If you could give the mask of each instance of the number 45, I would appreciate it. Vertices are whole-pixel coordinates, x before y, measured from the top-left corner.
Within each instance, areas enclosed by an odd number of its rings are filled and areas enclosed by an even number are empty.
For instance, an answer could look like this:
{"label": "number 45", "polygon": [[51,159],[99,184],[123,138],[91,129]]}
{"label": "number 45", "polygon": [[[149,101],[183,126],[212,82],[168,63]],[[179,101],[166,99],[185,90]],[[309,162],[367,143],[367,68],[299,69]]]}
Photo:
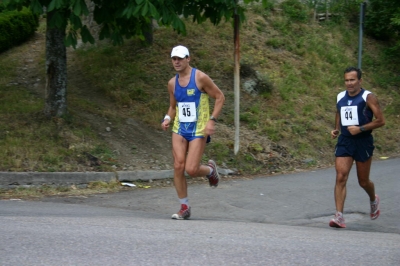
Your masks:
{"label": "number 45", "polygon": [[188,107],[184,108],[182,108],[182,114],[186,117],[190,117],[191,115],[190,108]]}

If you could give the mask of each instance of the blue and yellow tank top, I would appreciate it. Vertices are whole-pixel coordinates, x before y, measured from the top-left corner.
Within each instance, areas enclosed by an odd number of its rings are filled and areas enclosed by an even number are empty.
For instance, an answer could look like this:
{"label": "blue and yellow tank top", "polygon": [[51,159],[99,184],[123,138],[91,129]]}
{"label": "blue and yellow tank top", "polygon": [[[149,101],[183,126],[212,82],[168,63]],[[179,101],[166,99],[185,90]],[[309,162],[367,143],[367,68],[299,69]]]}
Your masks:
{"label": "blue and yellow tank top", "polygon": [[174,96],[177,102],[175,119],[172,131],[183,136],[204,136],[205,134],[204,130],[207,122],[209,119],[209,97],[207,93],[200,91],[195,82],[196,69],[192,68],[190,80],[187,86],[185,87],[180,86],[178,79],[179,75],[176,76]]}

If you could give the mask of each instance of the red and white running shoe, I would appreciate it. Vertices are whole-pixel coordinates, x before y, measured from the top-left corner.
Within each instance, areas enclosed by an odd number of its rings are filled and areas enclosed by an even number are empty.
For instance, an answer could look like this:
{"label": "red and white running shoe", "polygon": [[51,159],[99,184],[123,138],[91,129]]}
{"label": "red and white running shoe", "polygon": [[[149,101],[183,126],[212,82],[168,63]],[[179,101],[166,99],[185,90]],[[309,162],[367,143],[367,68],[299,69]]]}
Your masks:
{"label": "red and white running shoe", "polygon": [[216,164],[213,160],[209,160],[208,163],[208,164],[213,170],[212,174],[211,175],[207,175],[207,177],[209,181],[209,185],[212,187],[217,187],[219,182],[219,173],[218,173]]}
{"label": "red and white running shoe", "polygon": [[380,199],[378,195],[375,195],[375,201],[370,203],[371,209],[371,211],[370,216],[372,220],[374,220],[378,218],[380,214]]}
{"label": "red and white running shoe", "polygon": [[191,208],[189,207],[185,204],[181,204],[181,208],[178,212],[178,213],[172,215],[171,218],[174,219],[178,220],[189,219],[191,214]]}
{"label": "red and white running shoe", "polygon": [[330,221],[329,226],[331,227],[342,228],[346,228],[345,221],[343,217],[343,215],[341,215],[337,212],[332,220]]}

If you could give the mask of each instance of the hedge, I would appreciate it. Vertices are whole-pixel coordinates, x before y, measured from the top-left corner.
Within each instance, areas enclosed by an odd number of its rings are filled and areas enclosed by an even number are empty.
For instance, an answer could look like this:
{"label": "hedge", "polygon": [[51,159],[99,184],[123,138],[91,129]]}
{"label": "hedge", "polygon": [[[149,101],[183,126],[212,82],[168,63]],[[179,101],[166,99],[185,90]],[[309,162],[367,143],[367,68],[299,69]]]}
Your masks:
{"label": "hedge", "polygon": [[25,8],[20,11],[4,11],[0,13],[0,52],[2,52],[25,41],[34,34],[39,24],[38,21],[38,17],[32,14],[30,10]]}

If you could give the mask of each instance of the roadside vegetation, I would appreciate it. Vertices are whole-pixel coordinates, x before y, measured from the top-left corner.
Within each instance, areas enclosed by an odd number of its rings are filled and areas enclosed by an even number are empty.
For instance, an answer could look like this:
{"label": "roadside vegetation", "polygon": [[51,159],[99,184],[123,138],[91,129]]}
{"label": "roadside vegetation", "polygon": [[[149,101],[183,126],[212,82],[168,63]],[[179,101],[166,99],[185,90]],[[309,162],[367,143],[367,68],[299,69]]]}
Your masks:
{"label": "roadside vegetation", "polygon": [[[21,72],[25,61],[17,55],[27,49],[39,49],[22,45],[0,54],[0,171],[85,171],[88,159],[84,154],[92,154],[104,162],[93,170],[98,171],[113,171],[118,163],[118,157],[80,114],[87,112],[118,120],[121,114],[128,115],[156,129],[169,104],[166,83],[174,74],[169,58],[171,48],[180,43],[189,47],[192,57],[191,64],[207,73],[224,92],[227,100],[222,114],[219,119],[221,127],[232,130],[234,126],[233,91],[233,29],[231,23],[222,23],[216,27],[207,22],[200,25],[194,24],[187,20],[187,36],[180,35],[168,28],[160,27],[154,29],[154,42],[151,47],[136,39],[126,41],[122,46],[115,46],[103,41],[94,46],[83,46],[69,53],[69,69],[80,69],[74,72],[84,84],[79,92],[74,86],[69,88],[68,98],[70,114],[65,117],[49,121],[41,114],[45,103],[37,92],[25,88]],[[242,83],[257,75],[261,81],[253,92],[241,91],[241,131],[253,135],[252,141],[243,142],[238,155],[233,154],[233,135],[216,137],[208,147],[204,156],[216,158],[219,163],[245,174],[274,173],[302,168],[325,167],[333,163],[333,149],[336,142],[330,139],[330,132],[334,123],[335,101],[338,92],[344,90],[343,71],[347,66],[357,66],[358,46],[358,25],[343,18],[336,18],[323,22],[314,21],[310,9],[288,10],[281,6],[271,6],[266,9],[254,4],[247,12],[247,19],[240,31],[241,55],[241,77]],[[374,132],[376,143],[375,158],[397,156],[399,152],[400,118],[400,68],[386,54],[387,44],[365,37],[363,56],[363,86],[377,95],[386,118],[386,126]],[[36,62],[39,75],[45,69],[44,50],[42,59]],[[79,97],[82,94],[91,94],[91,99]],[[258,139],[268,140],[268,145],[261,143]],[[98,98],[107,101],[107,105],[102,105]]]}
{"label": "roadside vegetation", "polygon": [[38,186],[24,187],[18,186],[12,189],[0,189],[0,199],[14,200],[25,199],[34,200],[39,199],[43,197],[56,196],[77,196],[84,197],[92,194],[105,193],[110,193],[120,191],[127,188],[121,187],[120,182],[104,182],[96,181],[90,183],[84,187],[78,187],[74,185],[70,186],[52,186],[46,185]]}

